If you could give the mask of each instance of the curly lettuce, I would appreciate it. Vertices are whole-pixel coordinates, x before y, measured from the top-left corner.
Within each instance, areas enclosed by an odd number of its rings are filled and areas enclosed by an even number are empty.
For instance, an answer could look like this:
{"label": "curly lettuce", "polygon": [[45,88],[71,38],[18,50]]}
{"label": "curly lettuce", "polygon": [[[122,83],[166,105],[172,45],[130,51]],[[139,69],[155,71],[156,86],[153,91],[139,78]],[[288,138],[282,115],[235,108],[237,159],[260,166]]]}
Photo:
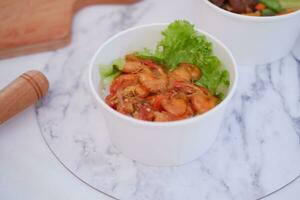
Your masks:
{"label": "curly lettuce", "polygon": [[120,75],[122,70],[125,63],[125,60],[121,58],[119,58],[115,60],[110,64],[108,65],[100,65],[99,68],[100,75],[103,81],[104,85],[109,85],[116,77]]}

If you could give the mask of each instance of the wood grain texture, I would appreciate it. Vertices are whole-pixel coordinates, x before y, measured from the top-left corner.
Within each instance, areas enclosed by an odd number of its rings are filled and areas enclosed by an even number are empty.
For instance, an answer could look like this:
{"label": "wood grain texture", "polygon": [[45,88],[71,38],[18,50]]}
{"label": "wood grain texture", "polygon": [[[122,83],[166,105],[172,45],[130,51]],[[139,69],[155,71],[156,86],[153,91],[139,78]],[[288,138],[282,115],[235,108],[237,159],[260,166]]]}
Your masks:
{"label": "wood grain texture", "polygon": [[8,85],[0,91],[0,125],[18,113],[22,111],[35,103],[47,94],[49,86],[49,83],[47,79],[41,72],[34,70],[25,73],[13,81]]}
{"label": "wood grain texture", "polygon": [[86,6],[94,4],[104,3],[108,4],[125,3],[132,3],[138,0],[0,0],[0,58],[4,58],[27,54],[55,49],[64,46],[70,42],[72,19],[75,12]]}

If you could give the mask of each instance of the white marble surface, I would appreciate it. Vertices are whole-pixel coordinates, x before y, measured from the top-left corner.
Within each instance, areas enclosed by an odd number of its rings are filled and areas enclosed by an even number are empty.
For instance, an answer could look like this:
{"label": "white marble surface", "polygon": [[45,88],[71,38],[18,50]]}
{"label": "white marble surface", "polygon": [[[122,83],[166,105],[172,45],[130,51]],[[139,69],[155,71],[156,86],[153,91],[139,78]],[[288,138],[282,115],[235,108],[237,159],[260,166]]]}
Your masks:
{"label": "white marble surface", "polygon": [[[0,127],[0,199],[7,200],[80,200],[84,199],[93,200],[113,200],[103,195],[102,195],[81,182],[68,172],[55,158],[50,152],[46,146],[40,134],[35,118],[35,113],[33,107],[19,115],[13,120]],[[300,178],[289,186],[263,200],[299,200],[300,192]],[[5,77],[1,76],[0,87],[2,87],[10,80],[23,71],[30,68],[18,63],[0,67],[0,74],[5,74]],[[26,60],[23,64],[32,63]],[[34,62],[31,64],[38,64],[38,62]],[[12,65],[15,68],[11,69]]]}
{"label": "white marble surface", "polygon": [[[123,157],[110,144],[97,104],[91,97],[85,81],[87,65],[96,48],[109,36],[121,30],[138,24],[169,21],[178,18],[185,18],[197,24],[197,9],[193,6],[196,0],[182,1],[162,1],[147,1],[131,6],[97,6],[85,9],[76,16],[73,29],[74,35],[71,45],[58,51],[1,61],[0,66],[18,67],[24,65],[39,65],[50,79],[51,87],[49,97],[38,106],[35,113],[31,110],[30,117],[26,118],[27,122],[37,120],[37,126],[47,140],[49,145],[64,164],[82,179],[94,187],[125,199],[243,199],[254,199],[265,195],[279,188],[300,174],[300,135],[299,114],[300,107],[299,98],[300,92],[299,85],[300,69],[295,57],[300,57],[300,53],[296,52],[282,60],[265,66],[244,66],[240,68],[241,80],[238,91],[228,109],[220,136],[215,144],[208,154],[194,162],[182,167],[172,168],[160,168],[146,167]],[[10,69],[0,74],[3,86],[8,73],[12,79],[21,71]],[[2,132],[16,129],[12,120],[0,130]],[[6,176],[0,174],[0,187],[4,184],[1,179]],[[30,126],[24,130],[30,131]],[[3,193],[0,189],[0,198]],[[166,9],[166,5],[171,5]]]}

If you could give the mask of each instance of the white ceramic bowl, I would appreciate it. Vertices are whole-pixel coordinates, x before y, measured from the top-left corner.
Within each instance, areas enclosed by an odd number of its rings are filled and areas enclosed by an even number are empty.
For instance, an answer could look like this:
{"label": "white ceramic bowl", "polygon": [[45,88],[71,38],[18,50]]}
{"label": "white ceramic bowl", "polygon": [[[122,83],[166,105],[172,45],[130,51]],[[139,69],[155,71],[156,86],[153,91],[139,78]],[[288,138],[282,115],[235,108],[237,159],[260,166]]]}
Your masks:
{"label": "white ceramic bowl", "polygon": [[152,24],[137,27],[126,30],[112,37],[99,48],[91,62],[89,72],[89,83],[93,94],[102,109],[103,113],[112,142],[122,153],[132,159],[149,165],[160,166],[180,165],[195,159],[207,151],[214,141],[218,133],[219,127],[222,121],[224,112],[227,104],[231,98],[236,88],[237,82],[237,75],[236,63],[230,51],[218,40],[206,33],[199,31],[202,34],[206,35],[208,40],[212,42],[215,56],[216,54],[230,73],[231,86],[226,98],[218,105],[213,109],[206,113],[192,118],[173,122],[149,122],[135,119],[119,113],[108,106],[104,101],[104,95],[99,93],[101,89],[100,79],[98,70],[100,64],[108,64],[115,59],[144,48],[154,48],[156,44],[161,38],[161,31],[166,28],[168,24]]}
{"label": "white ceramic bowl", "polygon": [[196,25],[203,30],[219,38],[232,52],[237,61],[237,63],[242,65],[245,64],[263,64],[277,60],[287,55],[292,50],[300,31],[300,10],[286,15],[267,17],[258,17],[241,15],[230,12],[216,6],[208,0],[200,0],[197,1],[199,9]]}

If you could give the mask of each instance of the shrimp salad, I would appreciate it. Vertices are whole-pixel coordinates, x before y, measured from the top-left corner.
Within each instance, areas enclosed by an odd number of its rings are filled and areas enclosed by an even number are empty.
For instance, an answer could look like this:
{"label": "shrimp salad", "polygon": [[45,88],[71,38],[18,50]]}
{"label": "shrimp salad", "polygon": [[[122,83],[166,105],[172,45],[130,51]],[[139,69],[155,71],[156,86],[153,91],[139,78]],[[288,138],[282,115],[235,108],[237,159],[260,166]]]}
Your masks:
{"label": "shrimp salad", "polygon": [[215,107],[224,97],[230,84],[228,71],[223,68],[219,59],[212,54],[212,45],[205,37],[197,33],[189,22],[181,20],[177,20],[168,26],[163,32],[164,38],[159,42],[155,51],[145,49],[139,52],[134,52],[116,60],[109,65],[100,65],[100,72],[102,83],[108,87],[108,94],[105,98],[105,102],[113,109],[125,115],[138,119],[147,121],[164,122],[179,120],[189,118],[206,112]]}

